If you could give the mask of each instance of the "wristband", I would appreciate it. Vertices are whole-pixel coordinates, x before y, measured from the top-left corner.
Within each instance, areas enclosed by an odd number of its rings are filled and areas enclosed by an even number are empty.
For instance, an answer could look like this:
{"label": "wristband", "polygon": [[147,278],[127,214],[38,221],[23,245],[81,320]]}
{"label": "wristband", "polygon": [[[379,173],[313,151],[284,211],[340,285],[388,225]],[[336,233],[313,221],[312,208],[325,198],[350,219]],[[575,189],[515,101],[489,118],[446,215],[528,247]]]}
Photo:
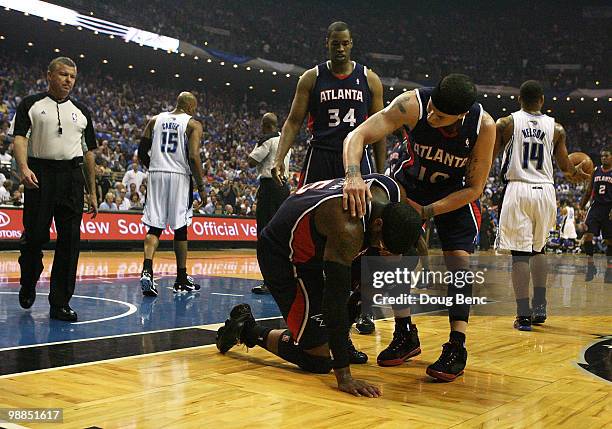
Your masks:
{"label": "wristband", "polygon": [[423,206],[422,209],[421,216],[423,220],[428,220],[432,217],[434,216],[434,211],[433,204],[429,204],[431,205]]}

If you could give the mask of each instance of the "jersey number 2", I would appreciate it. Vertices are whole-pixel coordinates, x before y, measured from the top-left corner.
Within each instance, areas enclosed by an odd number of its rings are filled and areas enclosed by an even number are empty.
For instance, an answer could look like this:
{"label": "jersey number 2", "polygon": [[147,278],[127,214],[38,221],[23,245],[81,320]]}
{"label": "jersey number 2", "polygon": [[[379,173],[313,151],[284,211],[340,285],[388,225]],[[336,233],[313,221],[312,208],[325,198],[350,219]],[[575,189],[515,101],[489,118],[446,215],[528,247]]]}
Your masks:
{"label": "jersey number 2", "polygon": [[601,185],[600,184],[598,193],[601,195],[605,195],[606,193],[606,187],[605,185]]}
{"label": "jersey number 2", "polygon": [[356,121],[354,114],[354,108],[350,108],[349,110],[341,121],[339,115],[341,110],[337,109],[328,109],[328,112],[330,121],[328,125],[330,127],[334,127],[338,126],[342,122],[349,123],[351,127],[355,127]]}
{"label": "jersey number 2", "polygon": [[178,133],[165,131],[162,132],[161,145],[161,152],[171,153],[175,153],[177,149],[178,139]]}
{"label": "jersey number 2", "polygon": [[544,145],[540,143],[532,143],[527,141],[523,141],[523,159],[522,168],[527,169],[529,165],[529,161],[536,161],[536,169],[541,170],[543,166],[544,152]]}

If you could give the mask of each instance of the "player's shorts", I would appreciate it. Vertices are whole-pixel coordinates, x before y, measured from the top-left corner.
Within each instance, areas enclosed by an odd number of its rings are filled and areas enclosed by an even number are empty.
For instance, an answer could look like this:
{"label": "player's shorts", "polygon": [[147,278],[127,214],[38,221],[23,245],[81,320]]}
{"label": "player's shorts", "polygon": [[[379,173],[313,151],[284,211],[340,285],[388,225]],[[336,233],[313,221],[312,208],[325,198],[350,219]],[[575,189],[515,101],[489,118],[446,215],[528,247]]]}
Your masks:
{"label": "player's shorts", "polygon": [[[317,147],[310,146],[306,154],[305,161],[300,176],[298,187],[311,183],[326,180],[333,179],[345,176],[345,169],[343,163],[342,152],[338,152]],[[369,147],[364,152],[361,163],[361,174],[364,175],[375,172],[375,168],[372,161]]]}
{"label": "player's shorts", "polygon": [[604,239],[612,239],[612,222],[609,217],[610,211],[612,209],[612,205],[606,205],[593,202],[587,213],[585,222],[587,226],[587,232],[597,236],[601,233]]}
{"label": "player's shorts", "polygon": [[561,227],[561,231],[560,236],[561,239],[575,239],[577,238],[577,234],[574,222],[569,220],[565,219]]}
{"label": "player's shorts", "polygon": [[545,246],[550,230],[554,229],[556,224],[556,199],[554,186],[550,184],[536,184],[524,182],[510,181],[506,187],[503,199],[499,222],[499,230],[496,241],[496,249],[526,252],[540,252]]}
{"label": "player's shorts", "polygon": [[272,254],[266,240],[259,238],[257,245],[257,253],[258,261],[262,275],[287,324],[288,328],[296,342],[305,350],[311,349],[322,345],[328,342],[328,334],[323,319],[322,305],[324,284],[322,264],[303,264],[297,267],[297,277],[294,273],[294,266],[288,260],[277,257]]}
{"label": "player's shorts", "polygon": [[165,229],[167,225],[174,230],[191,224],[193,213],[192,209],[193,197],[191,177],[185,174],[153,171],[148,174],[148,185],[146,199],[142,221],[146,225],[162,229]]}
{"label": "player's shorts", "polygon": [[443,251],[462,250],[472,253],[474,252],[476,240],[480,229],[481,219],[480,204],[479,199],[454,211],[435,216],[434,220]]}

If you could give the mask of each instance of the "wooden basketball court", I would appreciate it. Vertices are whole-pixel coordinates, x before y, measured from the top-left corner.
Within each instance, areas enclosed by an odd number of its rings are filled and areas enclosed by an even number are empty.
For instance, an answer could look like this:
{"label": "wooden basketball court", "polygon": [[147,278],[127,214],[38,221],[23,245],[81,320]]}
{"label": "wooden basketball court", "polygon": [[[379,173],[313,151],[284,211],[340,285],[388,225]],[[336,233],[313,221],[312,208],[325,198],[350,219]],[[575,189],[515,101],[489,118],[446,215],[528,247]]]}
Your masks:
{"label": "wooden basketball court", "polygon": [[[424,374],[428,364],[436,360],[449,333],[446,315],[416,315],[423,354],[399,367],[385,368],[376,366],[376,356],[392,339],[393,319],[378,320],[375,335],[353,335],[353,342],[370,356],[368,364],[352,366],[353,375],[381,386],[384,397],[376,399],[356,398],[336,390],[334,377],[307,374],[261,349],[236,348],[222,356],[214,346],[214,332],[234,304],[254,298],[254,312],[272,324],[279,323],[270,297],[251,297],[250,288],[259,277],[254,250],[189,253],[188,272],[207,283],[200,295],[186,303],[171,296],[173,292],[161,286],[160,305],[144,312],[137,281],[142,257],[139,252],[82,252],[77,291],[84,299],[72,301],[80,319],[91,323],[73,327],[65,323],[48,323],[46,297],[39,296],[30,316],[16,304],[19,272],[16,252],[0,253],[0,321],[18,320],[16,342],[0,349],[3,373],[0,377],[0,408],[63,408],[63,424],[19,423],[0,427],[125,428],[331,428],[597,428],[612,427],[612,286],[604,284],[601,274],[591,283],[584,283],[584,258],[560,255],[566,266],[575,266],[574,273],[553,275],[548,296],[550,319],[530,333],[512,329],[514,300],[508,272],[501,270],[490,294],[505,315],[488,316],[475,309],[467,336],[468,364],[464,375],[452,383],[437,383]],[[173,254],[161,251],[155,259],[156,271],[167,274],[159,283],[173,281]],[[124,317],[112,316],[124,310],[104,307],[111,301],[132,304],[137,310]],[[93,306],[84,305],[86,294],[99,298]],[[171,314],[171,323],[156,325],[154,321]],[[121,283],[116,295],[105,295],[105,290]],[[48,270],[39,288],[42,294],[48,287]],[[130,332],[120,331],[131,323],[140,328]],[[206,315],[192,321],[190,313]],[[89,349],[89,357],[79,357]]]}

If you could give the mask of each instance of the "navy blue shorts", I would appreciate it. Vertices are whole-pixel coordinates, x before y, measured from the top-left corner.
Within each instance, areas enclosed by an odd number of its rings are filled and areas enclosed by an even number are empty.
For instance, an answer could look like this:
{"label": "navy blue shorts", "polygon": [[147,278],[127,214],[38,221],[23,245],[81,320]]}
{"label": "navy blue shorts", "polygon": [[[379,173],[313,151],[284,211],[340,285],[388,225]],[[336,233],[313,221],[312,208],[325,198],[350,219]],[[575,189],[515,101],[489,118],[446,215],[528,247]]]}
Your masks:
{"label": "navy blue shorts", "polygon": [[[300,176],[298,187],[311,183],[320,181],[333,179],[345,176],[345,169],[343,163],[342,152],[338,152],[310,146],[307,152]],[[375,170],[370,153],[370,149],[368,147],[362,158],[361,167],[361,175],[372,174]]]}
{"label": "navy blue shorts", "polygon": [[328,343],[328,332],[323,320],[322,304],[324,287],[323,268],[322,264],[302,264],[296,268],[297,277],[294,273],[294,267],[289,260],[276,256],[269,250],[273,248],[265,238],[260,238],[257,243],[257,257],[261,272],[270,292],[278,306],[293,338],[305,351]]}
{"label": "navy blue shorts", "polygon": [[481,201],[477,200],[454,211],[435,216],[434,220],[443,251],[458,250],[463,250],[469,253],[473,253],[475,249],[475,244],[480,228],[481,221],[480,202]]}
{"label": "navy blue shorts", "polygon": [[597,236],[601,233],[604,239],[612,239],[612,222],[609,217],[610,211],[612,209],[612,205],[605,205],[594,202],[592,206],[589,208],[585,222],[587,226],[587,232]]}

